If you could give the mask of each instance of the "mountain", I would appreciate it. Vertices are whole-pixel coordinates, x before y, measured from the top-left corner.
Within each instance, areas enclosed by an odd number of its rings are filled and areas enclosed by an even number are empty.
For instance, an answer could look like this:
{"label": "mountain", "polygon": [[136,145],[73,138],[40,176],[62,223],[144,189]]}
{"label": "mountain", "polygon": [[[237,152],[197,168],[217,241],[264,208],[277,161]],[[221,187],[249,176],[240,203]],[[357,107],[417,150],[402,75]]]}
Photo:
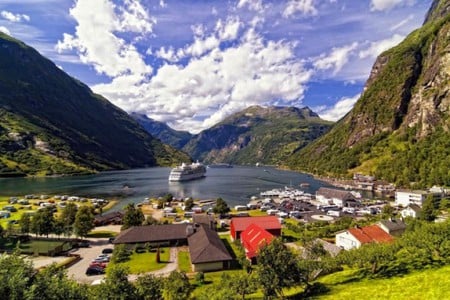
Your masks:
{"label": "mountain", "polygon": [[308,108],[282,107],[267,107],[253,106],[230,116],[211,128],[203,131],[191,139],[182,149],[194,158],[209,163],[215,163],[254,164],[258,162],[266,164],[282,164],[286,158],[326,132],[331,127],[331,122],[323,120]]}
{"label": "mountain", "polygon": [[446,0],[436,0],[429,11],[423,26],[410,34],[397,46],[381,54],[376,60],[362,95],[350,112],[334,126],[330,132],[291,157],[288,163],[291,168],[326,175],[349,175],[354,172],[370,174],[405,187],[413,182],[417,186],[440,184],[450,185],[450,10],[450,3]]}
{"label": "mountain", "polygon": [[145,114],[131,113],[130,115],[148,132],[153,136],[159,139],[164,143],[170,145],[175,148],[180,149],[189,142],[192,136],[189,132],[185,131],[178,131],[171,128],[169,126],[162,122],[157,121],[147,117]]}
{"label": "mountain", "polygon": [[121,169],[173,164],[181,160],[189,159],[186,155],[162,143],[150,135],[124,111],[115,106],[99,95],[94,94],[87,86],[66,74],[53,63],[25,44],[0,32],[0,175],[6,176],[68,174],[87,173],[99,170]]}

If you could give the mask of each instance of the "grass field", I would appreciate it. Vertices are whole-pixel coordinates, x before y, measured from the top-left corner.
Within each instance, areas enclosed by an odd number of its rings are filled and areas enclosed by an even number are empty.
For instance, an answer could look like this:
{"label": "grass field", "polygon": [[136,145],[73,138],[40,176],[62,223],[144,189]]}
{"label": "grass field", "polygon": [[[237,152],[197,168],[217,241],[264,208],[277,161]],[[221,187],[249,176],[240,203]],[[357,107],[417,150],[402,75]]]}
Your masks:
{"label": "grass field", "polygon": [[169,248],[160,248],[161,251],[160,256],[161,263],[156,263],[156,252],[149,252],[139,253],[133,252],[131,256],[129,261],[122,263],[123,265],[128,267],[130,274],[139,274],[157,270],[161,269],[166,266],[168,262],[170,257],[170,253]]}
{"label": "grass field", "polygon": [[192,272],[190,260],[189,253],[186,249],[186,251],[180,250],[178,253],[178,264],[179,270],[184,272],[186,273],[190,273]]}
{"label": "grass field", "polygon": [[331,299],[335,300],[344,299],[363,299],[367,300],[376,299],[387,299],[398,300],[396,299],[419,300],[450,299],[450,265],[439,269],[430,269],[409,274],[402,277],[397,277],[385,279],[364,279],[359,282],[355,270],[349,270],[340,272],[323,277],[319,281],[327,286],[330,290],[326,294],[313,298],[316,299]]}
{"label": "grass field", "polygon": [[[38,240],[32,240],[28,242],[24,242],[20,243],[20,250],[21,250],[25,253],[46,253],[50,251],[52,251],[56,248],[63,245],[65,243],[62,241],[58,241]],[[17,245],[17,241],[13,242],[9,242],[3,245],[2,246],[3,249],[8,250],[12,250],[16,249]],[[71,247],[68,243],[64,250],[67,250]]]}

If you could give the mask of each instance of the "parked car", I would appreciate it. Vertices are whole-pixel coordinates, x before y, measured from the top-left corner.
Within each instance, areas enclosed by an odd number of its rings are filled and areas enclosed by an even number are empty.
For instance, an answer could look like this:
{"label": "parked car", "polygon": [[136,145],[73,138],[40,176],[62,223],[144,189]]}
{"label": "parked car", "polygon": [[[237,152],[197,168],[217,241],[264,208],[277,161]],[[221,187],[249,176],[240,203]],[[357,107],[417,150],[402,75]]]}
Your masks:
{"label": "parked car", "polygon": [[85,273],[85,274],[89,276],[90,275],[100,275],[105,273],[105,272],[104,268],[103,268],[96,266],[91,266],[93,267],[88,267]]}
{"label": "parked car", "polygon": [[109,262],[110,260],[110,258],[108,257],[98,257],[91,262]]}
{"label": "parked car", "polygon": [[108,263],[104,262],[91,262],[89,266],[90,267],[98,267],[103,269],[107,267]]}
{"label": "parked car", "polygon": [[114,243],[112,242],[116,239],[114,237],[110,237],[108,240],[109,243]]}
{"label": "parked car", "polygon": [[104,248],[102,251],[103,254],[109,254],[113,253],[113,248]]}
{"label": "parked car", "polygon": [[79,248],[86,248],[90,247],[90,242],[86,240],[87,241],[79,241],[77,244]]}

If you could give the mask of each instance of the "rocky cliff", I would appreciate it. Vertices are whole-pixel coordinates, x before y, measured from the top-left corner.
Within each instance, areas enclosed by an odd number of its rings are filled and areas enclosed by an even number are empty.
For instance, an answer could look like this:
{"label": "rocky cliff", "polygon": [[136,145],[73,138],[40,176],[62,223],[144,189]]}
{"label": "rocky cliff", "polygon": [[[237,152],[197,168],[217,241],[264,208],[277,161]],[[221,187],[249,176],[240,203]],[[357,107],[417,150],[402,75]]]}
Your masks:
{"label": "rocky cliff", "polygon": [[291,158],[290,163],[291,167],[316,173],[334,175],[349,175],[353,172],[361,172],[375,175],[402,185],[408,185],[412,182],[418,185],[443,184],[450,185],[450,118],[450,6],[449,1],[434,1],[422,27],[413,32],[399,45],[381,54],[375,63],[362,95],[350,113],[340,120],[330,132]]}

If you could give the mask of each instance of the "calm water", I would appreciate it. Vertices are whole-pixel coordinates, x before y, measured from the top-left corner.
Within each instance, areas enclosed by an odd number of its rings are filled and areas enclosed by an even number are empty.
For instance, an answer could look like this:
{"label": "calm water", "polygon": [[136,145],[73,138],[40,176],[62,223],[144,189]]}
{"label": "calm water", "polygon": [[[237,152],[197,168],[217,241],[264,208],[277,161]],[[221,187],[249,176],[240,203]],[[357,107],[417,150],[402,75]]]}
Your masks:
{"label": "calm water", "polygon": [[252,167],[236,166],[232,168],[212,168],[207,170],[206,178],[180,183],[167,181],[171,168],[153,168],[106,172],[94,175],[71,177],[43,178],[22,178],[0,179],[0,195],[13,196],[21,196],[28,194],[71,195],[108,198],[119,197],[124,205],[117,205],[117,210],[127,203],[132,202],[136,203],[140,202],[146,197],[152,197],[163,196],[169,192],[178,197],[191,197],[203,199],[215,199],[222,196],[230,205],[245,204],[249,201],[251,196],[258,195],[261,191],[288,186],[299,188],[300,183],[306,182],[311,185],[304,191],[314,193],[319,187],[327,185],[305,174],[264,167]]}

